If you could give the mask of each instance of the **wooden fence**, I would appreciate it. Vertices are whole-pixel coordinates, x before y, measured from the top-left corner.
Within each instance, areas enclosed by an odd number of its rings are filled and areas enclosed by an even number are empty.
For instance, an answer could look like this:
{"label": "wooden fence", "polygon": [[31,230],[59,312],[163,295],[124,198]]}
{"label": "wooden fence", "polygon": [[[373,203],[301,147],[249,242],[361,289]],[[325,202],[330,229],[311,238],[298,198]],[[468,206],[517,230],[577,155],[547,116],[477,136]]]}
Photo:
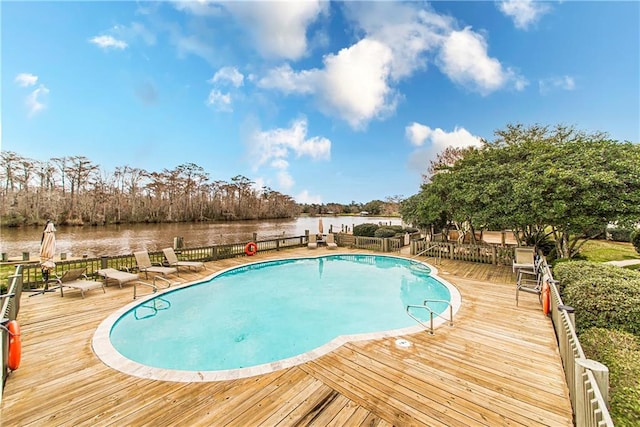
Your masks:
{"label": "wooden fence", "polygon": [[480,263],[485,263],[497,265],[512,265],[514,257],[514,245],[486,244],[462,244],[455,242],[439,242],[420,240],[411,240],[410,251],[411,255],[422,255],[426,257],[441,258]]}

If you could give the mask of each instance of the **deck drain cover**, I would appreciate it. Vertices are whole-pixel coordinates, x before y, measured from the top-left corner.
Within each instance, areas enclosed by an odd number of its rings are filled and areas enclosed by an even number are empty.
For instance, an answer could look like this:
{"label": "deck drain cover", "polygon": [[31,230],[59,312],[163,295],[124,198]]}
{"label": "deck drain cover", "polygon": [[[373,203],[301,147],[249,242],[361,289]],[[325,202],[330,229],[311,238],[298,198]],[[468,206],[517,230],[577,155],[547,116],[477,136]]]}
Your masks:
{"label": "deck drain cover", "polygon": [[404,339],[397,339],[395,342],[397,347],[406,348],[410,347],[411,345],[412,344],[408,341]]}

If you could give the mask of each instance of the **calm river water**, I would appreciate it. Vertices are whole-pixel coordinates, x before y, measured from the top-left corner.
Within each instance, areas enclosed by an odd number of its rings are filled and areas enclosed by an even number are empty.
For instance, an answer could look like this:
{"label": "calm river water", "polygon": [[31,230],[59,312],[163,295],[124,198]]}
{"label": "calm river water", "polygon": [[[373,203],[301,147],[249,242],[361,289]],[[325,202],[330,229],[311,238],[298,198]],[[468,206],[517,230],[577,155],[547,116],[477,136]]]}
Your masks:
{"label": "calm river water", "polygon": [[[245,221],[206,223],[149,224],[71,227],[56,226],[57,254],[65,253],[70,257],[130,254],[138,250],[156,251],[173,245],[173,237],[183,237],[184,247],[194,247],[228,243],[248,242],[252,239],[253,233],[257,233],[258,241],[279,236],[301,236],[308,230],[312,233],[318,232],[319,217],[300,217],[292,220]],[[34,227],[1,229],[0,252],[7,253],[9,258],[21,257],[23,252],[29,252],[32,260],[38,258],[42,229]],[[351,231],[354,225],[365,223],[383,223],[395,225],[401,225],[401,218],[346,216],[322,216],[324,234],[332,227],[334,232],[347,228]]]}

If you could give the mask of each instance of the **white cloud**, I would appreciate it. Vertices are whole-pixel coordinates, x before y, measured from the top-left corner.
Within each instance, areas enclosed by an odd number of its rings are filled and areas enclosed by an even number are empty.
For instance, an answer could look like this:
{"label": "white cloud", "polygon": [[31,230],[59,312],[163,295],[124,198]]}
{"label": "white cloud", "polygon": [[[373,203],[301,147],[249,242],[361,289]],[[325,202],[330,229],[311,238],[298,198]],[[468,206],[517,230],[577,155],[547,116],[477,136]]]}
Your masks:
{"label": "white cloud", "polygon": [[210,91],[206,104],[212,107],[217,111],[224,112],[233,112],[231,95],[228,93],[224,94],[215,89]]}
{"label": "white cloud", "polygon": [[171,42],[176,46],[178,55],[179,58],[183,58],[190,54],[192,54],[200,57],[211,63],[214,63],[216,59],[215,50],[208,44],[195,35],[184,36],[178,29],[170,34]]}
{"label": "white cloud", "polygon": [[215,1],[201,0],[177,0],[172,2],[177,10],[184,11],[195,15],[202,16],[219,16],[223,14],[223,6]]}
{"label": "white cloud", "polygon": [[277,180],[279,187],[282,191],[288,191],[292,189],[295,183],[294,179],[293,178],[288,171],[284,170],[277,172]]}
{"label": "white cloud", "polygon": [[322,67],[295,71],[290,64],[285,64],[271,69],[255,80],[258,86],[265,89],[274,89],[288,95],[294,94],[312,96],[323,113],[343,119],[354,129],[363,129],[372,119],[382,119],[393,113],[402,95],[395,89],[400,81],[427,67],[429,60],[434,60],[443,73],[454,83],[484,95],[508,87],[521,91],[527,86],[528,81],[514,70],[503,66],[499,60],[488,55],[488,44],[484,37],[468,28],[457,30],[455,19],[437,14],[427,6],[410,3],[372,2],[347,2],[342,5],[348,18],[361,38],[350,46],[324,56]]}
{"label": "white cloud", "polygon": [[280,158],[273,160],[270,164],[271,167],[275,169],[287,169],[289,166],[289,162],[281,158]]}
{"label": "white cloud", "polygon": [[437,155],[449,147],[461,148],[473,146],[481,146],[481,138],[473,135],[465,129],[460,127],[455,127],[453,131],[447,132],[439,128],[432,129],[428,126],[415,122],[405,127],[405,135],[410,142],[415,146],[419,148],[412,152],[408,160],[409,168],[422,175],[427,169],[431,161],[436,159]]}
{"label": "white cloud", "polygon": [[211,83],[221,83],[225,84],[228,83],[232,85],[237,88],[243,85],[244,77],[238,70],[234,67],[227,66],[219,69],[209,81]]}
{"label": "white cloud", "polygon": [[38,76],[28,73],[21,73],[16,76],[15,81],[19,86],[26,87],[35,85],[38,79]]}
{"label": "white cloud", "polygon": [[126,40],[133,41],[137,39],[142,39],[145,44],[152,46],[156,44],[156,35],[143,24],[139,22],[132,22],[129,26],[123,25],[116,25],[109,31],[118,37],[113,39],[125,44],[126,48]]}
{"label": "white cloud", "polygon": [[42,110],[46,107],[43,100],[49,93],[49,89],[41,83],[31,94],[27,96],[26,101],[29,116],[31,117]]}
{"label": "white cloud", "polygon": [[307,123],[306,119],[299,119],[294,122],[290,128],[282,128],[266,131],[256,131],[249,137],[249,142],[254,160],[254,164],[256,168],[268,163],[278,167],[284,164],[276,162],[286,160],[291,153],[297,157],[306,156],[316,160],[328,160],[330,157],[331,141],[322,137],[315,137],[307,138]]}
{"label": "white cloud", "polygon": [[405,134],[407,138],[413,145],[417,146],[421,146],[430,134],[431,130],[429,127],[416,122],[414,122],[405,128]]}
{"label": "white cloud", "polygon": [[317,89],[319,80],[322,73],[320,69],[306,70],[298,72],[294,71],[288,63],[270,70],[261,78],[257,82],[258,86],[268,89],[276,89],[288,94],[294,93],[301,94],[313,94]]}
{"label": "white cloud", "polygon": [[388,82],[390,77],[392,54],[387,46],[375,40],[363,39],[357,43],[334,54],[327,55],[324,59],[324,68],[294,72],[288,64],[272,70],[257,83],[260,87],[278,89],[286,93],[311,94],[315,95],[321,109],[328,115],[336,115],[346,121],[354,128],[362,128],[373,118],[382,116],[395,109],[397,99]]}
{"label": "white cloud", "polygon": [[511,69],[504,69],[497,59],[489,57],[487,52],[488,48],[485,38],[481,35],[472,31],[468,27],[460,31],[452,31],[444,42],[439,54],[439,67],[451,80],[460,85],[481,94],[486,95],[503,87],[510,83],[518,90],[522,90],[526,84],[524,78],[518,75]]}
{"label": "white cloud", "polygon": [[256,171],[263,166],[267,166],[275,171],[275,179],[280,191],[290,191],[296,182],[289,172],[289,158],[293,156],[297,158],[306,157],[316,160],[326,160],[330,159],[331,141],[325,138],[316,136],[308,138],[307,122],[305,118],[294,121],[289,128],[279,128],[266,131],[256,130],[247,139],[250,155]]}
{"label": "white cloud", "polygon": [[564,90],[570,91],[575,89],[575,81],[573,77],[566,75],[561,77],[555,77],[544,79],[539,80],[539,90],[541,94],[546,94],[555,89]]}
{"label": "white cloud", "polygon": [[393,58],[390,64],[392,79],[397,80],[409,76],[419,69],[424,69],[428,63],[426,54],[438,48],[444,36],[451,30],[454,23],[451,18],[432,12],[427,6],[419,7],[412,4],[405,4],[394,2],[349,2],[345,4],[346,14],[361,31],[370,39],[377,40],[390,48]]}
{"label": "white cloud", "polygon": [[119,40],[109,35],[103,35],[99,36],[95,36],[88,41],[104,49],[108,49],[111,48],[123,50],[123,49],[127,48],[128,44],[125,41]]}
{"label": "white cloud", "polygon": [[415,122],[405,128],[405,134],[412,144],[418,146],[422,146],[427,141],[434,147],[440,151],[450,146],[457,148],[472,146],[481,146],[481,141],[480,137],[474,136],[470,132],[463,128],[457,127],[451,132],[447,132],[439,128],[432,129],[428,126]]}
{"label": "white cloud", "polygon": [[504,14],[512,19],[516,28],[526,30],[531,25],[538,21],[542,15],[548,12],[550,8],[548,4],[544,2],[531,0],[505,0],[497,3],[498,9]]}
{"label": "white cloud", "polygon": [[394,94],[388,83],[391,66],[392,55],[391,50],[385,45],[374,40],[364,39],[352,46],[341,50],[338,54],[325,57],[325,66],[320,93],[320,99],[326,113],[336,112],[354,128],[362,128],[370,120],[375,117],[379,117],[395,109],[396,101]]}
{"label": "white cloud", "polygon": [[295,197],[296,202],[303,204],[321,204],[322,200],[321,196],[317,195],[311,195],[308,190],[304,190],[297,195]]}
{"label": "white cloud", "polygon": [[230,13],[236,17],[247,30],[252,34],[258,51],[265,57],[295,60],[305,56],[307,49],[307,27],[314,22],[320,15],[328,10],[329,2],[322,0],[305,0],[307,1],[281,2],[233,2],[223,3]]}

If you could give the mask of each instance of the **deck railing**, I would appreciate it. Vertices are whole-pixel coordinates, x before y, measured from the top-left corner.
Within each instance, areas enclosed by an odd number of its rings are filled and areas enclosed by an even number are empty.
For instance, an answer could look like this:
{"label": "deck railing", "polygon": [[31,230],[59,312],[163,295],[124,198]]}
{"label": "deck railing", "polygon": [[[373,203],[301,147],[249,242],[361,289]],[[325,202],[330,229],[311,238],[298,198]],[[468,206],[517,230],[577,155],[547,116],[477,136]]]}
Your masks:
{"label": "deck railing", "polygon": [[[132,253],[125,255],[106,256],[56,261],[55,270],[50,274],[61,276],[65,271],[75,268],[86,267],[86,276],[97,278],[96,272],[100,269],[109,268],[132,271],[136,271],[136,261]],[[212,261],[240,256],[246,256],[245,249],[246,242],[199,247],[175,249],[181,260],[208,262]],[[284,237],[275,239],[261,240],[255,242],[259,251],[277,251],[281,249],[300,247],[306,245],[308,236],[295,236],[293,237]],[[43,283],[42,272],[38,262],[22,263],[24,267],[22,277],[25,290],[29,290],[41,287]],[[151,263],[163,263],[165,259],[162,251],[149,252]]]}
{"label": "deck railing", "polygon": [[[15,274],[8,277],[7,293],[0,296],[0,317],[4,327],[6,322],[12,320],[16,320],[19,311],[22,288],[22,266],[16,266]],[[10,372],[8,366],[8,357],[9,335],[8,331],[4,328],[0,328],[0,334],[2,341],[0,349],[2,376],[0,384],[0,402],[1,404],[4,384]]]}
{"label": "deck railing", "polygon": [[549,278],[548,282],[550,289],[550,313],[558,342],[559,351],[562,360],[571,401],[574,413],[575,425],[579,427],[586,426],[604,426],[613,427],[613,423],[607,407],[608,393],[608,371],[604,365],[586,358],[576,333],[574,320],[573,309],[563,304],[560,294],[558,284],[553,278],[551,269],[545,260],[543,260],[541,275]]}

